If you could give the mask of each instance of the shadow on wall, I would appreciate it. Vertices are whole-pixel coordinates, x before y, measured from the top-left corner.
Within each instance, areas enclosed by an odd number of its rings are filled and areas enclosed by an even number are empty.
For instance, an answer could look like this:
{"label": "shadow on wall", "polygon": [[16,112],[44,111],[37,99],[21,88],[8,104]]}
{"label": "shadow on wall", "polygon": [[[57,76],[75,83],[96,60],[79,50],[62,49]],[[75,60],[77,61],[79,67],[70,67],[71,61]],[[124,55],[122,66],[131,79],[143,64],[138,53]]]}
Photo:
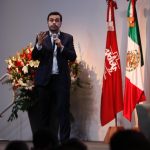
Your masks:
{"label": "shadow on wall", "polygon": [[[100,89],[99,80],[97,80],[97,75],[94,70],[94,69],[89,67],[84,61],[81,61],[79,78],[73,86],[72,85],[71,92],[71,101],[70,99],[71,106],[70,108],[72,116],[71,121],[72,119],[72,124],[71,137],[77,137],[77,138],[85,140],[98,139],[98,129],[100,124],[99,123],[99,116],[100,100],[95,97],[100,97]],[[22,112],[19,115],[18,119],[13,121],[14,122],[9,123],[5,120],[7,120],[11,110],[11,108],[8,112],[0,121],[3,122],[0,126],[0,139],[5,139],[9,140],[22,139],[28,140],[31,139],[31,130],[29,130],[30,126],[27,114]],[[34,118],[33,123],[35,122],[36,124],[36,118],[34,112],[34,108],[33,111],[33,117],[30,118]],[[28,131],[30,133],[24,133]]]}
{"label": "shadow on wall", "polygon": [[121,39],[120,54],[121,65],[122,69],[121,68],[122,72],[122,77],[123,81],[122,79],[123,83],[124,86],[124,83],[125,76],[126,66],[126,60],[127,46],[127,38],[124,37],[128,37],[128,30],[126,16],[126,11],[122,11],[120,14],[120,18],[122,19],[122,33],[119,34],[122,34]]}
{"label": "shadow on wall", "polygon": [[[99,81],[95,81],[97,80],[97,76],[93,69],[90,69],[86,63],[87,62],[81,61],[80,67],[80,71],[79,80],[75,81],[78,83],[74,85],[71,90],[71,99],[70,101],[71,105],[71,109],[70,109],[72,116],[72,128],[71,135],[72,137],[76,137],[84,140],[88,140],[90,136],[89,129],[91,125],[91,120],[95,118],[94,115],[96,115],[94,111],[96,109],[93,91],[94,90],[93,86],[94,88],[93,84],[97,83],[98,85]],[[97,110],[98,114],[100,113]],[[97,87],[99,86],[97,85],[96,85]]]}
{"label": "shadow on wall", "polygon": [[147,39],[146,44],[146,48],[145,61],[144,59],[145,65],[144,80],[145,81],[144,84],[145,87],[144,87],[148,103],[149,101],[150,103],[150,89],[149,91],[150,87],[150,77],[149,79],[150,72],[150,68],[149,70],[150,66],[150,58],[149,60],[150,52],[150,27],[149,29],[150,23],[150,9],[144,9],[144,15],[146,19],[146,41]]}

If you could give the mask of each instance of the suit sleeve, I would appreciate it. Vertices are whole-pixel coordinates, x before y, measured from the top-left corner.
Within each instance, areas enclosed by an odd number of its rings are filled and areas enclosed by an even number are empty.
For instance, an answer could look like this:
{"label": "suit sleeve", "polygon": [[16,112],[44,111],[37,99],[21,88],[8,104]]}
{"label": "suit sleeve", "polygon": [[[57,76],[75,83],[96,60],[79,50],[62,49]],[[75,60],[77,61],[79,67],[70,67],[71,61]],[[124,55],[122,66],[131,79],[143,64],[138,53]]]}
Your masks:
{"label": "suit sleeve", "polygon": [[71,35],[68,39],[67,43],[68,44],[64,45],[64,50],[63,48],[62,54],[66,59],[71,61],[75,61],[76,57],[77,57],[76,54],[74,47],[73,38]]}
{"label": "suit sleeve", "polygon": [[[40,50],[38,50],[36,45],[37,43],[37,37],[36,40],[34,48],[32,52],[32,59],[35,60],[39,60],[39,61],[44,58],[44,60],[46,56],[52,55],[52,51],[49,47],[49,50],[48,47],[46,45],[46,41],[43,42],[42,47]],[[47,40],[46,38],[45,40]]]}

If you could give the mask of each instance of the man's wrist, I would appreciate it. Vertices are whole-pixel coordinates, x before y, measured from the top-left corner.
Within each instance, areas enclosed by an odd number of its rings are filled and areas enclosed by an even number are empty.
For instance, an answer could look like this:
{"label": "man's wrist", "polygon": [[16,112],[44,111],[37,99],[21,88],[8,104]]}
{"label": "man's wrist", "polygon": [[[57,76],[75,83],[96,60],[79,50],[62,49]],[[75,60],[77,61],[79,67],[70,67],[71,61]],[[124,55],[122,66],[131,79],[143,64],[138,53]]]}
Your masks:
{"label": "man's wrist", "polygon": [[36,46],[38,50],[41,50],[42,49],[42,45],[38,43],[37,42]]}

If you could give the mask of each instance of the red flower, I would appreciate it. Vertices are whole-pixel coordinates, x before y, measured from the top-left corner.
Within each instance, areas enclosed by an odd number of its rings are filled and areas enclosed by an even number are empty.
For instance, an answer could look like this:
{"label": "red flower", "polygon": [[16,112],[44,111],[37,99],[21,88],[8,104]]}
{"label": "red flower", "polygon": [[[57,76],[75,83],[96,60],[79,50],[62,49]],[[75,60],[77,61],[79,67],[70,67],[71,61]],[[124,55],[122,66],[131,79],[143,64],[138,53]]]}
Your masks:
{"label": "red flower", "polygon": [[23,59],[27,58],[26,57],[25,53],[23,53],[19,56]]}
{"label": "red flower", "polygon": [[18,67],[23,67],[23,62],[21,61],[16,61],[15,66]]}
{"label": "red flower", "polygon": [[29,54],[26,54],[27,59],[30,60],[32,59],[32,57],[31,53],[27,53]]}

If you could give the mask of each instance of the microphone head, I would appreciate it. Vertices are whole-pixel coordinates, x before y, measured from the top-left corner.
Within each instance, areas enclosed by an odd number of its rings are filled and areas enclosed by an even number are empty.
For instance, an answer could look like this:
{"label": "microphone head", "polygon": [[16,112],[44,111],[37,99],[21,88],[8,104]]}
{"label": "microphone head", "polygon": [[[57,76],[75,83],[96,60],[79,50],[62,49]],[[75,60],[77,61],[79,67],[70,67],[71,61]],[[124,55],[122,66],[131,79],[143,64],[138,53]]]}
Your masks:
{"label": "microphone head", "polygon": [[58,38],[58,34],[54,33],[53,35],[52,33],[53,40],[56,40]]}

